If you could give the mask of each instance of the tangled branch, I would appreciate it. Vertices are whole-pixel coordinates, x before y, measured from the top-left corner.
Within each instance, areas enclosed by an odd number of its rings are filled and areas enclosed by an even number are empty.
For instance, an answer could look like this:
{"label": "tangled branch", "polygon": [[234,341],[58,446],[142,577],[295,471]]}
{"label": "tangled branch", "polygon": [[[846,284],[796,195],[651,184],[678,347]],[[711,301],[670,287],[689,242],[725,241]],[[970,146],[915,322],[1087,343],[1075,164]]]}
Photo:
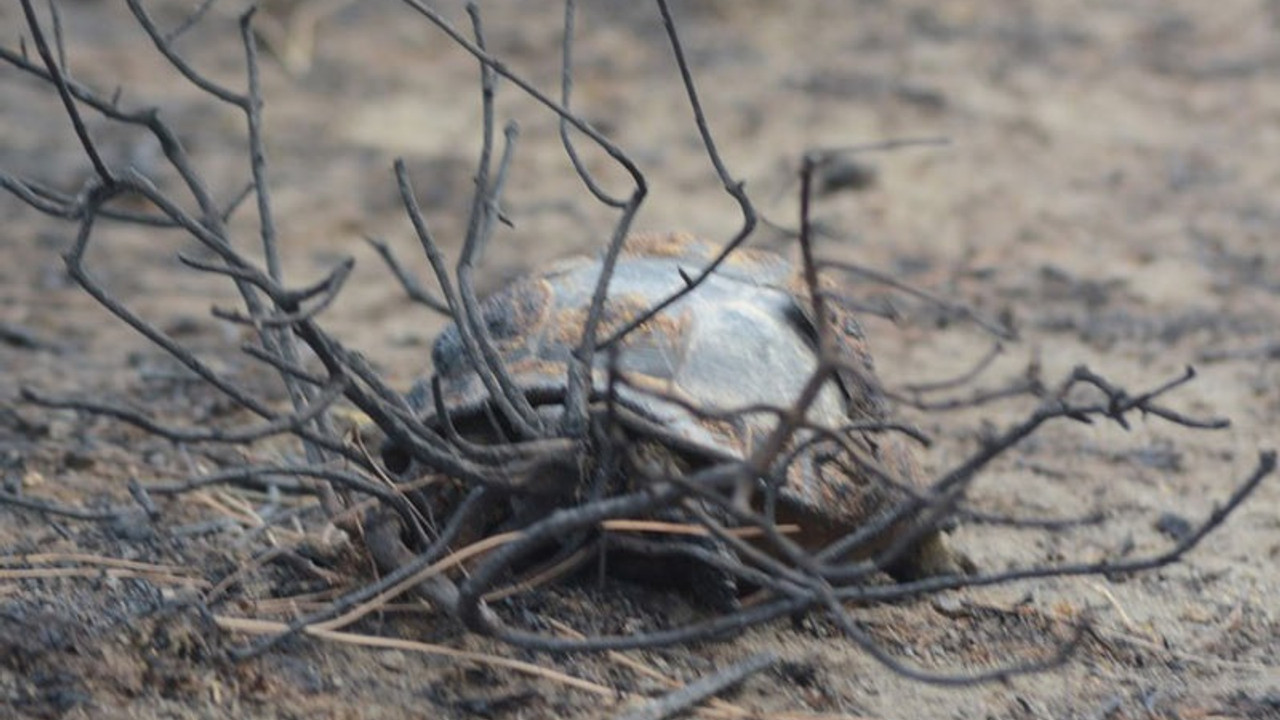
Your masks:
{"label": "tangled branch", "polygon": [[[1192,369],[1135,395],[1082,365],[1051,387],[1034,372],[1007,387],[953,400],[929,400],[933,393],[964,387],[987,368],[1001,346],[958,377],[891,396],[878,386],[843,314],[849,307],[824,279],[834,272],[861,277],[935,304],[1007,341],[1014,330],[878,271],[817,256],[810,213],[813,173],[835,150],[806,156],[800,175],[799,273],[787,290],[814,349],[814,366],[790,405],[759,403],[725,410],[638,383],[621,368],[625,345],[724,274],[757,227],[755,206],[722,159],[672,14],[664,0],[656,5],[707,161],[742,215],[739,227],[665,296],[617,322],[612,290],[649,183],[636,161],[571,106],[575,3],[566,1],[559,101],[489,51],[479,9],[469,4],[470,35],[424,1],[404,3],[479,64],[481,142],[466,234],[452,268],[417,202],[411,176],[402,160],[393,169],[400,196],[437,288],[427,289],[380,240],[368,239],[411,299],[452,319],[464,365],[483,387],[483,439],[467,426],[436,378],[407,397],[324,327],[324,316],[340,299],[354,261],[341,259],[318,281],[298,286],[285,280],[263,135],[264,107],[251,10],[238,20],[247,89],[238,92],[211,79],[185,59],[175,43],[207,12],[207,2],[171,31],[162,30],[140,0],[127,5],[159,55],[191,85],[244,115],[250,181],[221,202],[171,127],[153,107],[127,108],[73,78],[55,18],[53,43],[31,0],[20,0],[36,56],[0,47],[0,59],[56,91],[93,175],[76,193],[57,190],[38,179],[0,172],[0,185],[33,209],[78,224],[64,263],[71,278],[101,306],[257,420],[237,427],[174,427],[141,409],[88,396],[59,397],[31,387],[22,392],[27,402],[112,418],[177,444],[245,445],[283,434],[299,440],[306,463],[245,465],[149,487],[153,494],[179,494],[203,487],[283,476],[309,477],[330,518],[359,535],[386,574],[236,654],[249,657],[304,629],[335,630],[360,618],[376,600],[415,591],[471,630],[521,647],[557,653],[655,647],[719,638],[784,615],[823,610],[852,642],[895,671],[922,681],[951,684],[984,681],[1053,667],[1067,660],[1086,630],[1076,626],[1051,654],[972,674],[954,675],[908,666],[859,628],[850,604],[902,600],[958,589],[1043,578],[1141,571],[1178,561],[1219,525],[1276,469],[1275,452],[1262,452],[1254,471],[1186,537],[1158,554],[1125,561],[1039,565],[988,573],[959,565],[924,577],[902,577],[903,564],[957,519],[1044,530],[1070,521],[985,515],[966,503],[975,479],[989,464],[1050,423],[1110,421],[1127,430],[1136,415],[1194,429],[1225,429],[1226,420],[1188,416],[1163,404],[1169,394],[1195,377]],[[513,121],[498,142],[495,100],[500,78],[556,116],[566,156],[590,195],[616,215],[554,398],[528,390],[496,333],[489,304],[477,295],[475,274],[503,216],[502,201],[520,135]],[[86,257],[103,219],[144,228],[177,228],[213,257],[180,256],[186,268],[223,278],[238,290],[242,308],[215,308],[214,316],[253,332],[242,353],[271,370],[290,400],[287,408],[275,407],[250,385],[200,360],[192,350],[131,308],[95,276]],[[531,591],[597,557],[624,555],[691,561],[753,596],[728,598],[709,616],[687,625],[625,635],[568,637],[522,626],[496,598]],[[930,438],[887,414],[890,398],[930,411],[975,405],[1031,396],[1039,405],[930,483],[915,483],[876,452],[905,438],[927,444]],[[791,472],[828,456],[830,471],[873,485],[894,501],[816,547],[795,539],[779,518]],[[168,193],[140,169],[112,166],[84,120],[89,113],[148,132],[158,143],[183,192]],[[656,404],[705,423],[765,427],[739,457],[690,437],[652,410]],[[381,464],[337,430],[340,407],[357,408],[388,440]],[[606,188],[587,170],[574,139],[589,141],[625,171],[631,185],[621,193]],[[251,195],[256,203],[261,264],[234,243],[227,221]],[[4,493],[0,504],[87,520],[116,519],[127,509],[88,512]],[[837,385],[851,404],[848,423],[836,428],[814,420],[815,409]],[[454,502],[441,501],[443,481],[424,489],[406,484],[424,474],[445,477],[464,488]],[[638,465],[633,457],[649,444],[671,450],[655,468]],[[147,210],[119,207],[124,197],[145,199]],[[680,467],[685,455],[700,459],[693,467]]]}

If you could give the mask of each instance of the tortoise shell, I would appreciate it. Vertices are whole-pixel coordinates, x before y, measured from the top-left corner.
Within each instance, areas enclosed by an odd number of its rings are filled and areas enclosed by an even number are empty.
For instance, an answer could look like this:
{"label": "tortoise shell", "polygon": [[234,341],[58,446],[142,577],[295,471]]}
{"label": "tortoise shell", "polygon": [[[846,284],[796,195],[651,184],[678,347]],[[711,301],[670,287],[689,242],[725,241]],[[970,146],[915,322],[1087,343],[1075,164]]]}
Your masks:
{"label": "tortoise shell", "polygon": [[[760,408],[787,408],[795,402],[818,365],[817,340],[808,294],[793,267],[780,255],[744,248],[733,253],[704,283],[619,340],[614,368],[626,382],[615,384],[615,401],[630,412],[618,416],[637,419],[631,429],[642,438],[647,428],[662,427],[662,442],[692,467],[719,459],[746,459],[776,427],[779,415]],[[846,309],[833,301],[830,309],[834,339],[846,367],[822,387],[806,416],[808,423],[841,436],[840,442],[811,428],[796,433],[772,480],[760,479],[776,496],[776,521],[800,523],[803,543],[817,546],[854,530],[914,489],[923,490],[924,477],[900,435],[866,428],[889,420],[886,405],[861,328]],[[552,429],[563,414],[569,359],[578,343],[602,266],[602,259],[581,257],[555,263],[519,278],[481,303],[483,322],[511,378]],[[684,234],[654,234],[629,237],[610,280],[599,337],[604,339],[680,289],[714,259],[719,247]],[[437,337],[432,354],[444,408],[454,423],[495,417],[488,409],[489,394],[467,355],[457,327],[451,324]],[[956,567],[933,533],[921,545],[934,550],[908,559],[910,576],[952,571]],[[438,423],[430,382],[423,380],[409,395],[410,403],[431,423]],[[594,364],[591,393],[596,400],[606,396],[611,360],[602,349]]]}

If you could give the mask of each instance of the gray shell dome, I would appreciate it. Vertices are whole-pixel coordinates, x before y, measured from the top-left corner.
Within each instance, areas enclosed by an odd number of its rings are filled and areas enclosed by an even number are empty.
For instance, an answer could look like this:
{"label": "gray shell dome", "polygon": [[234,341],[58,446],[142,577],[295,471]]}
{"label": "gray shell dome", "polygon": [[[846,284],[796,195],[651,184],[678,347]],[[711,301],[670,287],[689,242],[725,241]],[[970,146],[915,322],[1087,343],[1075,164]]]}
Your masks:
{"label": "gray shell dome", "polygon": [[[690,444],[739,458],[775,420],[758,412],[734,428],[698,420],[670,397],[716,414],[754,405],[788,406],[796,399],[817,362],[803,309],[788,288],[792,269],[781,257],[765,252],[741,251],[699,287],[621,341],[618,367],[628,382],[617,389],[622,403],[651,420],[665,424]],[[601,269],[601,260],[582,257],[561,262],[519,280],[487,299],[482,306],[484,321],[513,378],[535,403],[554,416],[565,387],[570,354],[581,338],[581,330]],[[601,338],[685,286],[684,276],[695,274],[711,261],[714,246],[683,235],[632,237],[616,267],[609,287]],[[489,395],[469,362],[456,326],[450,326],[438,338],[433,349],[433,359],[448,411],[464,416],[481,410]],[[833,383],[817,400],[810,414],[838,427],[845,415],[845,401]],[[609,359],[602,350],[595,364],[594,391],[604,393]],[[424,410],[431,408],[429,395],[419,400]]]}

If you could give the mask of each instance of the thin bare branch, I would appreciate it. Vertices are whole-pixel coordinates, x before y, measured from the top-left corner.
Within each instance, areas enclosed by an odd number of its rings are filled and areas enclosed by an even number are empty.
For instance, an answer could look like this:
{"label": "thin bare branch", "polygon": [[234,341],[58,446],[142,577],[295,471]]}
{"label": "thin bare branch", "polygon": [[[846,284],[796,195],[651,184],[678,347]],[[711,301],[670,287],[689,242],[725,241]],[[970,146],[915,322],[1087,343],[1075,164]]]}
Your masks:
{"label": "thin bare branch", "polygon": [[771,652],[762,652],[727,666],[707,676],[663,696],[637,709],[618,716],[618,720],[664,720],[679,714],[774,665],[779,659]]}
{"label": "thin bare branch", "polygon": [[55,59],[46,39],[31,0],[21,0],[22,9],[30,32],[49,78],[56,88],[75,133],[101,182],[109,184],[114,180],[113,174],[102,157],[93,139],[89,133],[73,97],[66,75],[65,52],[62,47],[60,20],[55,8],[51,5],[54,21],[60,60]]}

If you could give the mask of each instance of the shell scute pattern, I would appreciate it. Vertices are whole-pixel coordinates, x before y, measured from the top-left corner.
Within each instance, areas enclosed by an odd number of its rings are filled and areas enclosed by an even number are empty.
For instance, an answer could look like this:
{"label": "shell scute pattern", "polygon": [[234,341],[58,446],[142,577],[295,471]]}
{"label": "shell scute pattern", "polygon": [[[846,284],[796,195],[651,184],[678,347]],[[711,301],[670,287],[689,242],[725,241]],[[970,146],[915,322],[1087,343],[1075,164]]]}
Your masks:
{"label": "shell scute pattern", "polygon": [[[816,339],[807,294],[792,267],[781,257],[764,251],[738,251],[704,283],[623,339],[617,364],[627,381],[617,387],[619,401],[682,442],[673,451],[695,468],[701,459],[750,457],[777,425],[777,413],[760,411],[731,413],[749,407],[785,408],[793,404],[817,366]],[[861,326],[837,298],[829,302],[835,345],[846,367],[821,389],[806,418],[822,431],[801,430],[783,454],[772,482],[761,479],[762,488],[777,494],[778,521],[797,521],[820,543],[856,528],[924,484],[924,476],[903,439],[895,433],[847,429],[851,422],[888,421],[887,409]],[[559,262],[519,280],[484,302],[483,319],[516,385],[545,405],[563,397],[570,354],[578,343],[601,268],[600,259],[581,259]],[[610,283],[601,332],[602,338],[683,287],[687,278],[698,275],[720,250],[712,244],[684,234],[635,235],[626,243]],[[467,360],[455,327],[442,333],[432,353],[448,412],[474,415],[488,403],[487,392]],[[596,362],[591,388],[598,398],[606,391],[608,358],[602,351]],[[435,412],[420,384],[410,398],[429,419]],[[934,558],[918,564],[953,571],[957,563]],[[685,405],[724,415],[703,417]],[[926,544],[941,547],[932,536]]]}

